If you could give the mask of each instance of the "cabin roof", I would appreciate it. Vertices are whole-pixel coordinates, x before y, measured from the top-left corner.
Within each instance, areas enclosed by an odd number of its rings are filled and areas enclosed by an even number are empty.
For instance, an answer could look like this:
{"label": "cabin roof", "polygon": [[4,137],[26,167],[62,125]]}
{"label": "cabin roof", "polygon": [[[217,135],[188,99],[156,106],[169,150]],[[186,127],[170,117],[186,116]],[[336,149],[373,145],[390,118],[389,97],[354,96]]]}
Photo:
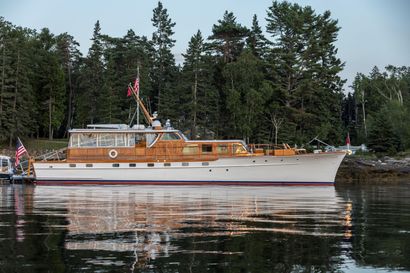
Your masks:
{"label": "cabin roof", "polygon": [[128,129],[73,129],[69,130],[69,133],[178,133],[179,131],[180,130],[170,129],[159,129],[161,130],[148,128],[144,129],[136,129],[130,128]]}

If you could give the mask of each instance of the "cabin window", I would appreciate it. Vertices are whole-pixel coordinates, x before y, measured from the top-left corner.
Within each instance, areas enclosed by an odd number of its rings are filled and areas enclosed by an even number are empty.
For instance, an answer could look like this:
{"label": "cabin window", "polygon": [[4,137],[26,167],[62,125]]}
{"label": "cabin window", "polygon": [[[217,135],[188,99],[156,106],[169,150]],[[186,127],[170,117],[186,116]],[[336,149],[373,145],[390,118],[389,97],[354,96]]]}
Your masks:
{"label": "cabin window", "polygon": [[131,163],[130,162],[129,167],[136,167],[136,164],[135,163]]}
{"label": "cabin window", "polygon": [[152,133],[148,134],[146,134],[147,147],[149,147],[154,144],[155,144],[156,141],[158,137],[158,134]]}
{"label": "cabin window", "polygon": [[203,144],[202,147],[202,153],[212,153],[212,144]]}
{"label": "cabin window", "polygon": [[69,146],[72,147],[79,147],[79,138],[78,134],[72,134],[70,137],[70,139]]}
{"label": "cabin window", "polygon": [[218,144],[217,149],[217,153],[220,154],[228,154],[228,145],[226,144]]}
{"label": "cabin window", "polygon": [[109,134],[99,134],[99,146],[102,147],[115,146],[115,134],[111,134],[107,133]]}
{"label": "cabin window", "polygon": [[8,160],[6,159],[2,159],[2,161],[1,166],[4,167],[8,167]]}
{"label": "cabin window", "polygon": [[194,144],[192,145],[188,145],[184,147],[182,153],[183,151],[183,155],[197,155],[199,152],[199,148],[198,144]]}
{"label": "cabin window", "polygon": [[135,144],[137,144],[145,141],[145,135],[143,134],[135,134],[134,140]]}
{"label": "cabin window", "polygon": [[69,164],[69,167],[76,167],[76,164]]}
{"label": "cabin window", "polygon": [[150,167],[154,167],[154,163],[147,163],[147,166]]}
{"label": "cabin window", "polygon": [[189,166],[189,163],[187,162],[182,162],[182,166]]}
{"label": "cabin window", "polygon": [[85,133],[83,134],[79,134],[79,147],[96,147],[97,145],[97,135],[92,133]]}
{"label": "cabin window", "polygon": [[209,166],[209,162],[202,162],[202,166]]}
{"label": "cabin window", "polygon": [[177,134],[173,133],[165,133],[163,134],[161,139],[164,140],[179,140],[180,138]]}
{"label": "cabin window", "polygon": [[116,146],[119,147],[125,147],[127,142],[126,134],[116,134]]}
{"label": "cabin window", "polygon": [[121,165],[119,163],[116,163],[112,164],[112,167],[119,167]]}
{"label": "cabin window", "polygon": [[91,168],[89,167],[93,167],[93,164],[86,164],[86,167]]}
{"label": "cabin window", "polygon": [[247,151],[245,147],[241,144],[233,144],[233,153],[236,154],[240,154],[247,153]]}
{"label": "cabin window", "polygon": [[164,163],[165,168],[166,167],[170,167],[171,165],[171,163]]}

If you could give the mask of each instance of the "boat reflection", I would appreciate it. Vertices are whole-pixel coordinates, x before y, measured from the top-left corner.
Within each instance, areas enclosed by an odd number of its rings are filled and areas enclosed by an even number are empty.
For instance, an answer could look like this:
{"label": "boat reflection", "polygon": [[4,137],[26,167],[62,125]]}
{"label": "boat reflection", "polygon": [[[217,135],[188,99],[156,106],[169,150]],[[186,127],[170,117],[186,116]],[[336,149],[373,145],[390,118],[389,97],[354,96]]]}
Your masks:
{"label": "boat reflection", "polygon": [[[64,248],[71,250],[93,250],[134,252],[136,260],[153,260],[160,256],[167,257],[172,253],[189,251],[172,243],[188,238],[197,240],[201,238],[239,236],[251,233],[278,233],[317,236],[332,236],[341,237],[345,235],[340,228],[333,229],[344,224],[345,218],[343,201],[338,198],[333,187],[306,188],[302,187],[168,187],[161,186],[123,187],[119,186],[101,187],[37,187],[35,197],[37,203],[36,210],[46,210],[49,203],[40,201],[54,199],[51,203],[67,210],[68,232]],[[243,253],[239,251],[218,251],[214,253],[225,255]],[[195,252],[210,253],[207,249],[200,250],[196,249]]]}
{"label": "boat reflection", "polygon": [[[297,270],[336,271],[343,262],[343,254],[349,251],[352,234],[352,203],[340,197],[333,187],[266,187],[182,186],[178,187],[166,186],[72,186],[64,187],[50,186],[32,187],[16,185],[2,188],[2,208],[10,208],[9,216],[2,226],[11,225],[15,230],[13,238],[0,238],[24,245],[23,257],[34,257],[40,253],[46,256],[53,252],[52,272],[62,272],[68,267],[72,271],[109,271],[113,268],[129,271],[157,268],[166,272],[181,268],[209,268],[213,268],[216,273],[235,266],[248,269],[257,264],[261,270],[276,268],[278,272],[291,272]],[[8,232],[0,232],[2,237]],[[10,251],[5,244],[5,252]],[[38,244],[39,240],[47,243]]]}

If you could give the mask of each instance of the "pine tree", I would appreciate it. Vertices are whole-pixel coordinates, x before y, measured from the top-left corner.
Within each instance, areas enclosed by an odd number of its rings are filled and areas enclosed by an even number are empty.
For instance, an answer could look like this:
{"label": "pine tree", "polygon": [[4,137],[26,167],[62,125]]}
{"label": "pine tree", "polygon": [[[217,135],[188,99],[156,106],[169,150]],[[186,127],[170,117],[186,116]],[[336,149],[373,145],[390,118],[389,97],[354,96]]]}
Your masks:
{"label": "pine tree", "polygon": [[66,91],[66,96],[65,108],[68,110],[65,114],[65,126],[61,126],[63,132],[59,135],[65,136],[67,132],[73,125],[74,107],[74,103],[78,92],[76,83],[78,80],[81,61],[81,53],[78,48],[79,44],[73,37],[67,33],[63,33],[56,37],[57,45],[57,53],[59,57],[60,62],[64,68],[64,77],[66,81],[65,87]]}
{"label": "pine tree", "polygon": [[153,67],[151,73],[151,78],[153,82],[153,87],[155,95],[157,99],[156,108],[162,117],[176,117],[172,109],[175,108],[176,102],[174,101],[175,97],[174,91],[174,83],[177,70],[176,70],[174,57],[170,50],[174,46],[175,40],[171,38],[174,33],[173,28],[175,24],[169,17],[167,10],[163,6],[161,2],[158,2],[158,6],[153,11],[153,17],[151,20],[155,29],[155,31],[152,36],[152,40],[154,47]]}
{"label": "pine tree", "polygon": [[[190,135],[192,139],[196,139],[199,134],[203,138],[207,138],[207,130],[216,130],[212,124],[216,124],[215,116],[218,112],[217,93],[216,89],[212,84],[212,68],[209,64],[209,56],[206,55],[204,40],[199,29],[196,34],[190,40],[187,51],[183,55],[185,59],[181,77],[183,83],[179,86],[181,93],[180,115],[184,117],[185,123],[184,125],[190,129]],[[201,132],[197,132],[199,127],[202,129]]]}
{"label": "pine tree", "polygon": [[264,36],[262,33],[262,29],[259,25],[258,20],[256,14],[254,14],[252,22],[252,26],[249,32],[249,35],[246,41],[247,45],[247,46],[255,56],[262,59],[266,56],[268,48],[269,42]]}
{"label": "pine tree", "polygon": [[248,29],[240,24],[236,22],[236,18],[232,12],[225,11],[224,15],[222,20],[218,20],[218,24],[214,24],[212,30],[212,35],[208,39],[212,41],[211,46],[222,58],[223,62],[226,63],[233,61],[239,56],[243,48],[245,43],[245,39],[248,33]]}
{"label": "pine tree", "polygon": [[226,80],[226,85],[223,91],[226,93],[227,103],[226,102],[228,113],[225,134],[231,134],[230,137],[237,137],[249,140],[254,134],[259,124],[260,116],[263,110],[263,98],[265,97],[262,91],[263,80],[262,65],[261,61],[248,50],[243,52],[236,62],[229,63],[225,68],[223,74]]}
{"label": "pine tree", "polygon": [[378,153],[382,153],[395,154],[399,150],[400,146],[400,139],[397,135],[394,130],[391,122],[388,117],[389,115],[387,109],[384,109],[375,115],[372,125],[369,130],[368,143],[369,148]]}
{"label": "pine tree", "polygon": [[38,68],[36,72],[36,80],[38,84],[36,87],[37,105],[39,113],[38,120],[40,121],[39,126],[40,130],[52,140],[54,136],[54,131],[60,127],[64,119],[65,103],[65,85],[64,72],[59,60],[58,54],[56,50],[56,40],[53,34],[45,27],[38,36],[38,57],[37,62]]}
{"label": "pine tree", "polygon": [[309,7],[302,7],[297,4],[291,4],[287,2],[280,2],[274,1],[268,12],[267,22],[268,20],[267,30],[272,36],[274,43],[269,57],[270,71],[276,89],[282,99],[283,106],[289,108],[291,115],[286,119],[290,122],[295,123],[297,128],[295,141],[303,142],[316,135],[320,135],[324,140],[335,141],[339,140],[341,135],[341,124],[340,120],[341,110],[340,106],[343,97],[342,88],[344,81],[337,75],[343,69],[343,63],[336,57],[337,51],[334,45],[339,28],[336,20],[332,20],[328,11],[318,15]]}
{"label": "pine tree", "polygon": [[101,28],[98,20],[95,25],[92,40],[93,42],[89,50],[88,55],[84,61],[84,67],[82,70],[81,85],[81,93],[78,102],[77,124],[83,126],[87,123],[94,123],[99,122],[98,115],[99,100],[101,93],[101,89],[104,84],[104,71],[103,48],[101,37]]}
{"label": "pine tree", "polygon": [[1,130],[0,137],[1,140],[9,139],[9,146],[11,147],[16,137],[28,134],[33,128],[33,116],[30,115],[33,111],[32,87],[30,83],[31,55],[28,38],[31,31],[17,27],[13,27],[10,23],[0,20],[0,38],[1,60],[0,69],[1,73],[0,100],[0,126]]}

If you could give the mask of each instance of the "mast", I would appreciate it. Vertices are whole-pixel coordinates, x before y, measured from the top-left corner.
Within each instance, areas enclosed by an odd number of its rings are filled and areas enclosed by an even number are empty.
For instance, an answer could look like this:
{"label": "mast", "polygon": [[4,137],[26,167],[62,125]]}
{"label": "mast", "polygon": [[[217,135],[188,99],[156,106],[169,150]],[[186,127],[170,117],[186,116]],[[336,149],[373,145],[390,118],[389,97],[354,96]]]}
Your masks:
{"label": "mast", "polygon": [[153,118],[147,110],[145,106],[139,96],[135,91],[133,87],[131,87],[133,90],[132,95],[133,93],[133,97],[137,103],[137,104],[141,109],[143,113],[145,118],[149,125],[152,125],[153,119]]}
{"label": "mast", "polygon": [[[137,125],[141,124],[140,123],[139,117],[140,113],[140,106],[138,102],[137,104]],[[138,83],[140,78],[139,69],[139,64],[138,62],[137,69],[137,75]],[[139,89],[137,95],[139,98]]]}

